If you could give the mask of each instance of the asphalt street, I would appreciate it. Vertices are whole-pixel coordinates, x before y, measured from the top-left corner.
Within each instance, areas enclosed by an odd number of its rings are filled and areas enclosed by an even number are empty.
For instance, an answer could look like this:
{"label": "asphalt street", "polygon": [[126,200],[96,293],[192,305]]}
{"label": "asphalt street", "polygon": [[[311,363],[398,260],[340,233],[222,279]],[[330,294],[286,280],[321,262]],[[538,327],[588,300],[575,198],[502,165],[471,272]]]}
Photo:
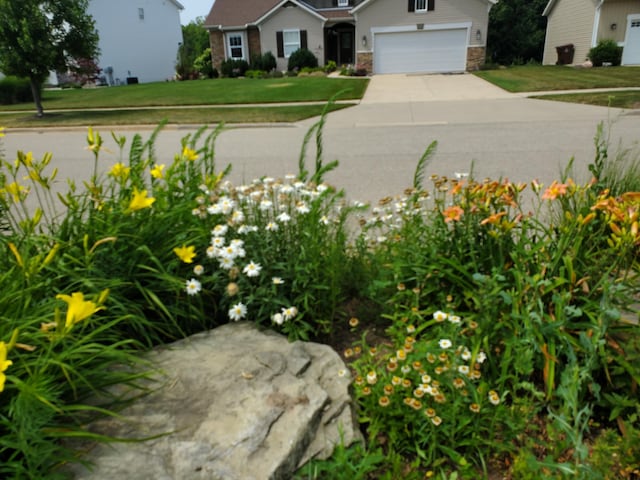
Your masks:
{"label": "asphalt street", "polygon": [[[324,158],[326,162],[336,159],[341,163],[338,169],[327,176],[327,181],[340,188],[344,188],[350,199],[375,202],[383,197],[399,194],[411,184],[416,163],[431,141],[438,141],[438,148],[427,169],[427,174],[451,175],[472,170],[476,178],[500,178],[528,182],[535,179],[546,184],[559,177],[561,169],[573,158],[577,173],[575,181],[585,181],[589,178],[587,166],[594,158],[594,138],[599,124],[604,122],[611,137],[612,152],[631,148],[640,156],[640,112],[530,99],[504,92],[471,75],[452,76],[396,76],[374,77],[368,93],[359,105],[330,114],[324,130]],[[247,182],[264,175],[279,176],[297,172],[299,156],[305,133],[317,118],[289,125],[228,127],[220,136],[216,145],[216,157],[219,168],[232,164],[231,180],[235,183]],[[93,156],[86,148],[86,128],[67,130],[8,130],[2,144],[6,158],[11,158],[17,150],[32,151],[37,157],[49,151],[53,153],[53,165],[59,169],[60,189],[64,190],[64,178],[70,178],[79,183],[90,176],[93,166]],[[156,149],[161,163],[168,163],[180,149],[180,139],[196,127],[169,127],[159,135]],[[105,146],[114,153],[103,153],[99,167],[106,170],[120,159],[108,128],[99,128],[105,139]],[[134,127],[113,130],[128,137],[139,131],[145,139],[151,132],[151,128]],[[313,165],[315,153],[312,148],[308,155],[309,168]]]}

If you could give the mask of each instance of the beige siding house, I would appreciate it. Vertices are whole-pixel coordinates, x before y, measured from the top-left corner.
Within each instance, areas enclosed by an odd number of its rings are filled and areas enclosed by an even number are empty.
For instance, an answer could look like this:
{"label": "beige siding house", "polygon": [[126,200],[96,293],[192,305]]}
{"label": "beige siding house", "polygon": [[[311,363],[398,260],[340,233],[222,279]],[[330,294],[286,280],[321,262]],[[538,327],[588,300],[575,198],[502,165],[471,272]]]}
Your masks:
{"label": "beige siding house", "polygon": [[307,48],[318,58],[319,66],[333,60],[338,65],[351,65],[364,69],[369,73],[413,73],[458,72],[477,69],[484,63],[489,11],[498,0],[224,0],[216,0],[205,22],[205,28],[209,29],[213,63],[218,69],[223,60],[233,58],[251,61],[252,56],[270,51],[277,57],[277,69],[285,70],[291,53],[299,48]]}
{"label": "beige siding house", "polygon": [[601,40],[612,39],[623,47],[622,65],[640,65],[640,0],[550,0],[542,14],[548,17],[545,45],[543,57],[543,64],[565,63],[564,59],[559,59],[557,47],[573,45],[574,55],[570,64],[580,64],[587,60],[589,50]]}

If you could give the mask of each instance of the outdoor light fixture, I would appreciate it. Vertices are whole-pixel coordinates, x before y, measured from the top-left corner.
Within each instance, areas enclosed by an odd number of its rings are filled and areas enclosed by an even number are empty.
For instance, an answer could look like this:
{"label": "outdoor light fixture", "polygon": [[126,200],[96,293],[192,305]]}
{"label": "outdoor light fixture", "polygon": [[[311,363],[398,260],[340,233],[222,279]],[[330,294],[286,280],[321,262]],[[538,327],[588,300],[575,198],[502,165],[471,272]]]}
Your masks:
{"label": "outdoor light fixture", "polygon": [[482,37],[480,29],[479,28],[476,32],[476,39],[477,41],[481,41]]}
{"label": "outdoor light fixture", "polygon": [[617,29],[617,25],[616,23],[612,23],[610,26],[610,29],[613,31]]}
{"label": "outdoor light fixture", "polygon": [[364,35],[362,37],[362,43],[363,47],[366,47],[367,45],[367,37],[368,36]]}

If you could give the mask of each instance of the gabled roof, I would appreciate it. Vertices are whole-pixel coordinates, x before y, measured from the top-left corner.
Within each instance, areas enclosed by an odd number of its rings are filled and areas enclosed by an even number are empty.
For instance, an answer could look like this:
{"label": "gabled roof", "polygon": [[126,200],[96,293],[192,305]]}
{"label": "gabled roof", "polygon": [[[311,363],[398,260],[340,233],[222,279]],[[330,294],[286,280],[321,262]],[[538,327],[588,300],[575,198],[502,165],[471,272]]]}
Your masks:
{"label": "gabled roof", "polygon": [[243,8],[239,8],[239,2],[236,0],[216,0],[212,8],[204,23],[204,27],[241,26],[245,26],[253,23],[258,19],[266,14],[279,4],[281,0],[251,0],[242,5]]}
{"label": "gabled roof", "polygon": [[[364,0],[356,6],[351,10],[351,13],[356,13],[360,10],[364,8],[374,2],[376,0]],[[500,1],[498,0],[484,0],[486,3],[490,3],[494,5],[498,3]]]}
{"label": "gabled roof", "polygon": [[[248,0],[244,3],[237,0],[216,0],[212,8],[204,23],[204,27],[212,28],[239,27],[244,27],[260,23],[276,13],[278,9],[288,3],[294,4],[320,20],[335,19],[348,19],[352,17],[348,8],[317,9],[308,3],[301,0]],[[238,8],[240,3],[243,8]]]}
{"label": "gabled roof", "polygon": [[184,6],[181,3],[176,0],[168,0],[172,3],[180,10],[184,10]]}

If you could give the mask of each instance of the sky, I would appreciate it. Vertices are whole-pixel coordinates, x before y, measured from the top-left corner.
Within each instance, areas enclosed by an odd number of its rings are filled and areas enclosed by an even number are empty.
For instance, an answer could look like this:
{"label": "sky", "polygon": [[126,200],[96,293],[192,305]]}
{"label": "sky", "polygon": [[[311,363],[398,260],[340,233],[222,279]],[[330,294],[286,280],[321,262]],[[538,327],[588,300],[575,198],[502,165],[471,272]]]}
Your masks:
{"label": "sky", "polygon": [[184,10],[180,11],[181,24],[186,25],[200,16],[205,17],[207,16],[215,0],[177,0],[184,6]]}

